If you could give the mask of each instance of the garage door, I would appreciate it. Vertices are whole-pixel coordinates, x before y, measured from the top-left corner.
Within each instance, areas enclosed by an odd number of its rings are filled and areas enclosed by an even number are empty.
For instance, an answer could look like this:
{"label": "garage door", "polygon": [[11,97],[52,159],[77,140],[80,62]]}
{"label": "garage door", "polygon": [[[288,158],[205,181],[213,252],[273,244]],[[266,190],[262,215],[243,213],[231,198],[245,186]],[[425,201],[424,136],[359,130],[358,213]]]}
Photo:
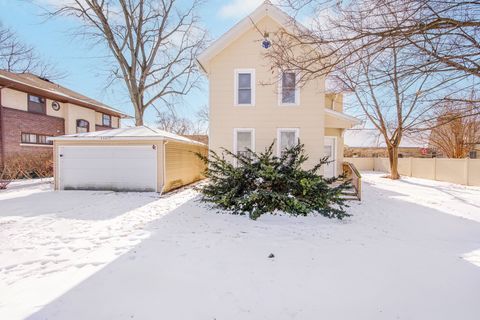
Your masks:
{"label": "garage door", "polygon": [[155,146],[150,145],[146,146],[67,146],[59,147],[58,161],[59,167],[59,183],[60,189],[69,190],[103,190],[126,191],[156,191],[157,181],[157,151]]}

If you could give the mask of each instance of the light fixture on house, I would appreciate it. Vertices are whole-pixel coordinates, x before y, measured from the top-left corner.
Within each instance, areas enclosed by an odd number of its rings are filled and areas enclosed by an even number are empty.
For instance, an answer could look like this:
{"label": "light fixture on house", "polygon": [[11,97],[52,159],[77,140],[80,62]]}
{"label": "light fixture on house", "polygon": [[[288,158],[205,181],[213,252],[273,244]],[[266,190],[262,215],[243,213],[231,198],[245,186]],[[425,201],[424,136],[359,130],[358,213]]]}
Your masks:
{"label": "light fixture on house", "polygon": [[268,49],[271,45],[271,42],[269,38],[269,34],[270,33],[266,32],[264,34],[264,40],[262,42],[262,46],[264,49]]}
{"label": "light fixture on house", "polygon": [[56,101],[52,101],[51,105],[53,110],[55,111],[59,111],[60,109],[60,103]]}

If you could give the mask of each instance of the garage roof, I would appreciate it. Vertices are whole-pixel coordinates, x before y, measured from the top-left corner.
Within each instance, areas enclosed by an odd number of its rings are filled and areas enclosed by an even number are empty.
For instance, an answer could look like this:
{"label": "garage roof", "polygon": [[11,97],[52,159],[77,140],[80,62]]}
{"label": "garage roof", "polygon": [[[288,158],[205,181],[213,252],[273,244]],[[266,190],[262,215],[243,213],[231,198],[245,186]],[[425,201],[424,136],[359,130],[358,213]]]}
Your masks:
{"label": "garage roof", "polygon": [[178,135],[162,130],[144,125],[143,126],[131,127],[108,130],[74,134],[54,137],[50,138],[50,140],[55,141],[62,140],[60,141],[71,140],[77,141],[86,140],[90,141],[93,140],[145,140],[149,139],[154,140],[170,140],[200,145],[204,145],[206,144]]}

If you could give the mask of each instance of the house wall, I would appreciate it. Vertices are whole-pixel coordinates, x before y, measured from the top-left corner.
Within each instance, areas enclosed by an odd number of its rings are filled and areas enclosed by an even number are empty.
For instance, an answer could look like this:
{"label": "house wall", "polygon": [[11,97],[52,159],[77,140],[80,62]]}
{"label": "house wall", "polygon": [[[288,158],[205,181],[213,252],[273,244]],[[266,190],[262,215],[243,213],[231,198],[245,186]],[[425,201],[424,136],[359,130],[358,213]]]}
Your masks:
{"label": "house wall", "polygon": [[[473,186],[480,186],[480,159],[467,159],[425,158],[401,158],[399,161],[399,171],[400,175],[408,176],[426,179],[442,181]],[[389,163],[387,158],[345,158],[345,160],[354,164],[359,170],[368,171],[372,171],[389,172]]]}
{"label": "house wall", "polygon": [[169,141],[165,146],[165,184],[164,191],[167,192],[176,188],[195,182],[204,178],[203,173],[205,169],[205,164],[195,155],[196,151],[205,155],[208,151],[207,146],[196,146],[194,145]]}
{"label": "house wall", "polygon": [[[234,128],[255,128],[255,151],[262,151],[276,139],[277,133],[277,128],[298,128],[300,141],[305,144],[306,152],[311,156],[306,166],[311,166],[323,156],[324,130],[325,83],[324,79],[310,81],[300,89],[300,104],[296,106],[279,106],[277,76],[273,75],[268,62],[264,56],[265,50],[261,46],[262,35],[253,27],[212,59],[209,65],[210,119],[209,136],[209,145],[212,150],[220,153],[222,146],[233,151]],[[234,106],[234,69],[256,69],[255,106]],[[268,30],[272,35],[280,26],[270,18],[266,17],[257,23],[259,30]]]}
{"label": "house wall", "polygon": [[121,141],[117,140],[101,141],[54,141],[54,178],[55,188],[57,191],[59,186],[58,163],[58,151],[60,146],[122,146],[145,145],[155,145],[157,148],[157,157],[158,161],[157,174],[157,189],[166,192],[204,178],[202,174],[205,167],[201,161],[195,156],[194,152],[203,152],[205,155],[208,150],[206,146],[199,146],[191,144],[179,143],[170,141],[165,145],[163,140],[127,140]]}
{"label": "house wall", "polygon": [[31,145],[21,144],[21,133],[31,133],[52,136],[64,135],[64,119],[45,115],[39,115],[20,110],[8,108],[2,108],[2,115],[3,119],[2,127],[4,140],[3,143],[5,159],[8,162],[8,158],[21,155],[44,153],[52,154],[52,145]]}
{"label": "house wall", "polygon": [[[101,119],[102,113],[95,111],[95,110],[83,107],[70,103],[58,102],[61,108],[57,111],[53,110],[52,105],[53,100],[49,99],[46,99],[46,115],[54,117],[64,118],[66,122],[65,134],[72,134],[76,133],[76,120],[81,119],[89,121],[90,125],[90,131],[96,131],[96,124],[101,125]],[[8,88],[3,88],[1,93],[2,95],[2,105],[7,108],[11,108],[17,110],[28,111],[28,93]],[[119,118],[115,116],[112,116],[112,128],[119,128]],[[105,130],[105,127],[100,129]]]}

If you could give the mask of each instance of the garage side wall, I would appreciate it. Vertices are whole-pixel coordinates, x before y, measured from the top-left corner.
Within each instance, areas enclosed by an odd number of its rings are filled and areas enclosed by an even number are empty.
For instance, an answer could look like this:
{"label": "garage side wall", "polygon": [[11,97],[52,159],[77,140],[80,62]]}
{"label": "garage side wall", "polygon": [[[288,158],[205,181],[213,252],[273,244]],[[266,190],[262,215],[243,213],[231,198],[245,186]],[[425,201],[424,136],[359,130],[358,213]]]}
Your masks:
{"label": "garage side wall", "polygon": [[165,183],[164,192],[166,192],[200,180],[204,178],[203,173],[205,169],[205,164],[199,159],[195,153],[199,152],[205,155],[207,154],[208,150],[206,146],[202,146],[170,141],[165,146]]}

